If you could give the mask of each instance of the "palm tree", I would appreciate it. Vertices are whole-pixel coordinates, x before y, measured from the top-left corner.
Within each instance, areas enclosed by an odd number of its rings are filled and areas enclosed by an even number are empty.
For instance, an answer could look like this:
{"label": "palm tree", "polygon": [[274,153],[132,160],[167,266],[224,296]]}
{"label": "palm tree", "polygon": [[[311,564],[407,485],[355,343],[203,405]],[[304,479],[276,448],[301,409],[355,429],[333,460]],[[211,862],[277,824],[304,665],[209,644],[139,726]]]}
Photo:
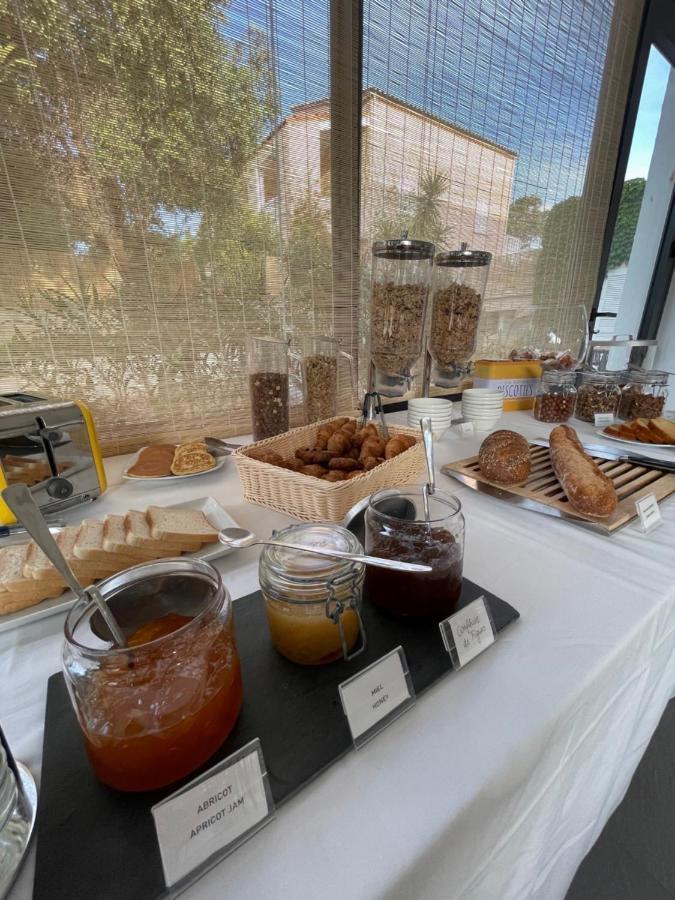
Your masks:
{"label": "palm tree", "polygon": [[409,230],[411,237],[433,242],[437,246],[444,241],[447,231],[442,219],[441,211],[442,205],[442,197],[449,185],[449,177],[436,170],[428,170],[421,176],[417,193],[412,196],[412,216]]}

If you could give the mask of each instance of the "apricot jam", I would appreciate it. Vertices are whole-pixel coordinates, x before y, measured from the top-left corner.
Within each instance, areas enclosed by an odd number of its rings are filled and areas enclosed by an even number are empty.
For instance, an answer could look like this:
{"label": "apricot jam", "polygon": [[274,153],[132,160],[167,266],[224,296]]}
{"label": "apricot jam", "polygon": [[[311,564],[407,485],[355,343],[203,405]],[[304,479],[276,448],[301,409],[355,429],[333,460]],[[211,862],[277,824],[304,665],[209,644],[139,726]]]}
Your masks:
{"label": "apricot jam", "polygon": [[[204,611],[193,616],[171,611],[148,620],[127,633],[128,647],[83,653],[78,645],[67,643],[64,661],[67,682],[83,734],[86,750],[97,778],[119,791],[145,791],[160,788],[183,778],[205,763],[224,742],[236,722],[243,701],[239,658],[235,642],[231,601],[223,594],[217,603],[210,603]],[[171,580],[164,577],[160,586],[170,592]]]}

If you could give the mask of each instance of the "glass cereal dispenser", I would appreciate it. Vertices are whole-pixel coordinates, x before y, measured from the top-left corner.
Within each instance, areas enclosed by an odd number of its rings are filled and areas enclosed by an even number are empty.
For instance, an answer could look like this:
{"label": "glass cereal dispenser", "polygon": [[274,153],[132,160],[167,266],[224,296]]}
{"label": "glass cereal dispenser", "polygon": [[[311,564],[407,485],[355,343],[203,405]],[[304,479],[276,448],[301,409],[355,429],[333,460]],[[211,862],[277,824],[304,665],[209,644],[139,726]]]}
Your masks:
{"label": "glass cereal dispenser", "polygon": [[405,233],[400,239],[375,241],[372,248],[372,280],[370,310],[370,355],[371,365],[369,390],[390,397],[403,396],[409,388],[413,367],[422,354],[425,321],[435,247],[431,242],[409,239]]}
{"label": "glass cereal dispenser", "polygon": [[469,250],[463,242],[459,250],[438,253],[435,258],[432,299],[431,323],[428,344],[429,363],[433,365],[431,379],[437,386],[448,387],[457,386],[469,373],[469,361],[476,347],[479,321],[492,256],[489,252],[478,250]]}

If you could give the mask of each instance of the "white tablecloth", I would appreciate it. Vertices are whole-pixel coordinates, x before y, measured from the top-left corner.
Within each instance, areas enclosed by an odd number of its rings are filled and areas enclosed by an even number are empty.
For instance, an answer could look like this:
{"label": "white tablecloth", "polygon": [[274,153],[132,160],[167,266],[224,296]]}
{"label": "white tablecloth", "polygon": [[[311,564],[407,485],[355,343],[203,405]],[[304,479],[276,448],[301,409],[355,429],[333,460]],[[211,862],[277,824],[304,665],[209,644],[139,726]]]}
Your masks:
{"label": "white tablecloth", "polygon": [[[184,895],[191,900],[286,898],[475,898],[479,900],[562,899],[577,867],[622,796],[669,698],[675,693],[675,499],[662,503],[663,525],[648,536],[633,525],[609,539],[552,518],[508,506],[439,475],[439,485],[461,497],[467,524],[465,575],[516,606],[522,618],[502,634],[495,645],[459,673],[447,677],[418,699],[416,706],[360,751],[350,753],[279,810],[276,820],[208,874]],[[0,635],[0,719],[15,752],[39,778],[47,676],[60,668],[61,615]],[[233,464],[206,476],[152,490],[119,480],[125,457],[106,461],[111,487],[88,516],[212,495],[244,526],[263,534],[289,521],[282,516],[244,503]],[[235,598],[256,588],[257,551],[252,548],[218,563]],[[474,454],[481,440],[448,434],[437,445],[438,464]],[[526,413],[509,413],[500,423],[534,437],[548,430]],[[26,900],[32,891],[33,852],[11,896]]]}

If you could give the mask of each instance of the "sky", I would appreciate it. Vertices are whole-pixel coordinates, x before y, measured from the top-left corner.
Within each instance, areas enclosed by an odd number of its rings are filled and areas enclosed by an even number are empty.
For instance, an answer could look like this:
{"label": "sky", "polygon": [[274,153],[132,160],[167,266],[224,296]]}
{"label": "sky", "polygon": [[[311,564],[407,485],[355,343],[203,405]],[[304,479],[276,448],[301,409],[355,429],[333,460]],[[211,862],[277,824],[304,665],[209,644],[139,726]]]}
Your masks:
{"label": "sky", "polygon": [[[364,86],[373,86],[518,152],[514,196],[537,193],[547,207],[582,190],[613,7],[613,0],[545,0],[472,0],[471,4],[461,0],[364,0]],[[226,34],[233,39],[243,39],[250,24],[273,35],[283,115],[288,114],[291,106],[329,95],[328,44],[328,0],[232,0],[226,8]]]}
{"label": "sky", "polygon": [[625,180],[638,177],[647,178],[650,163],[653,151],[667,84],[671,68],[670,64],[656,48],[652,47],[650,53],[641,95]]}

